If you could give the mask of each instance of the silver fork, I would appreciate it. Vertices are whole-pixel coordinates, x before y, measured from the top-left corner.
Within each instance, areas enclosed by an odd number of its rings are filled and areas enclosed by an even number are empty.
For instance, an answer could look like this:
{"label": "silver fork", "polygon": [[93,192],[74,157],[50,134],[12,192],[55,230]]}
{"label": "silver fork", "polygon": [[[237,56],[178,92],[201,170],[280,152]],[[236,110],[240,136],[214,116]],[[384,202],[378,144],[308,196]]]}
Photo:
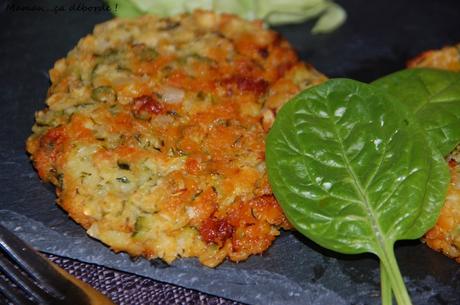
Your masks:
{"label": "silver fork", "polygon": [[0,269],[4,276],[0,276],[0,304],[29,305],[43,304],[44,305],[59,305],[63,304],[74,305],[115,305],[112,302],[92,287],[69,274],[58,266],[48,260],[0,224]]}

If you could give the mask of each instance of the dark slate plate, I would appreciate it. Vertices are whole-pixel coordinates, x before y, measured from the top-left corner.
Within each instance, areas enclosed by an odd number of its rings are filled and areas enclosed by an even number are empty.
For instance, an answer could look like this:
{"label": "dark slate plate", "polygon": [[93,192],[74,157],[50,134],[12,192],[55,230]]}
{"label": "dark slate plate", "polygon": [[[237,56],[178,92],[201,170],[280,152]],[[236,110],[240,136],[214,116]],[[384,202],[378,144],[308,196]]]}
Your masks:
{"label": "dark slate plate", "polygon": [[[284,233],[264,255],[254,257],[240,264],[226,263],[215,269],[204,268],[192,259],[179,260],[169,267],[157,261],[131,260],[124,254],[114,254],[100,243],[86,236],[84,230],[68,219],[65,213],[54,205],[55,196],[51,187],[40,182],[24,151],[24,144],[33,123],[33,112],[44,107],[43,102],[49,82],[47,71],[57,59],[64,56],[75,45],[79,38],[90,32],[94,25],[110,18],[108,11],[96,12],[82,8],[102,5],[97,1],[13,1],[30,9],[25,11],[7,10],[7,3],[0,1],[0,180],[2,194],[0,198],[0,222],[15,231],[42,251],[48,252],[131,272],[251,304],[379,304],[379,281],[377,260],[371,256],[344,256],[326,251],[295,233]],[[460,41],[460,2],[456,0],[448,1],[366,1],[351,0],[342,2],[350,16],[344,26],[332,34],[313,36],[309,34],[310,23],[276,28],[293,43],[302,58],[310,62],[327,75],[351,77],[363,81],[370,81],[382,75],[403,68],[406,60],[427,49],[437,48]],[[415,304],[460,304],[460,265],[430,250],[418,241],[399,244],[396,251],[399,262]]]}

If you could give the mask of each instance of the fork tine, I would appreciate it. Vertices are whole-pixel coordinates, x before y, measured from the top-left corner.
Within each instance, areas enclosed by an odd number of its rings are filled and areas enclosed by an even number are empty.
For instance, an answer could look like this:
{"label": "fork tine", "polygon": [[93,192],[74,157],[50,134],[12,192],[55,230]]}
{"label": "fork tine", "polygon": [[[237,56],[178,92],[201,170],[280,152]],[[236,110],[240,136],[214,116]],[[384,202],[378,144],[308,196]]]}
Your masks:
{"label": "fork tine", "polygon": [[0,255],[0,268],[4,273],[5,275],[9,277],[11,281],[20,287],[35,299],[41,304],[49,304],[54,299],[50,295],[46,293],[35,283],[26,276],[7,259],[2,255]]}
{"label": "fork tine", "polygon": [[[62,278],[58,272],[39,254],[33,249],[20,239],[10,232],[3,226],[0,223],[0,248],[3,248],[8,255],[26,272],[36,280],[43,284],[48,289],[55,292],[55,294],[60,294],[59,292],[65,291],[67,287],[59,287],[59,283],[62,283]],[[60,290],[56,291],[56,289]]]}
{"label": "fork tine", "polygon": [[[16,305],[35,305],[35,303],[34,303],[28,299],[16,289],[12,288],[10,283],[9,283],[2,277],[0,277],[0,293],[4,295],[10,302]],[[5,300],[0,304],[7,304],[9,303]]]}
{"label": "fork tine", "polygon": [[37,284],[36,288],[43,288],[43,293],[48,294],[51,301],[47,304],[71,305],[114,305],[111,301],[89,285],[74,277],[43,257],[36,251],[0,224],[0,250],[11,259],[8,260],[6,256],[2,257],[12,264],[16,263],[18,267],[24,271],[23,276],[27,274],[31,276],[31,281],[35,280]]}

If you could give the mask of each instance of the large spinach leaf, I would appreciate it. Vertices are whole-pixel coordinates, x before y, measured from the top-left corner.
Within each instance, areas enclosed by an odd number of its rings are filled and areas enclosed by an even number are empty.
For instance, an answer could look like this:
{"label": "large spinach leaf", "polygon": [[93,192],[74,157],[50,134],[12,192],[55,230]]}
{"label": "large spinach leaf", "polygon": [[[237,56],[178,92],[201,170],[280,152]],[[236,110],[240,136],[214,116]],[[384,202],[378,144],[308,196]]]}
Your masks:
{"label": "large spinach leaf", "polygon": [[442,70],[422,68],[404,70],[388,75],[373,82],[373,85],[383,89],[398,99],[403,103],[413,112],[443,155],[450,153],[460,142],[460,73]]}
{"label": "large spinach leaf", "polygon": [[445,197],[449,180],[448,168],[438,150],[431,146],[423,130],[400,102],[396,102],[376,87],[351,80],[337,79],[304,91],[289,102],[281,109],[268,136],[266,154],[269,178],[274,193],[290,221],[300,232],[324,247],[343,253],[356,253],[371,252],[379,257],[386,271],[399,304],[411,304],[394,257],[393,246],[396,240],[418,238],[434,224]]}

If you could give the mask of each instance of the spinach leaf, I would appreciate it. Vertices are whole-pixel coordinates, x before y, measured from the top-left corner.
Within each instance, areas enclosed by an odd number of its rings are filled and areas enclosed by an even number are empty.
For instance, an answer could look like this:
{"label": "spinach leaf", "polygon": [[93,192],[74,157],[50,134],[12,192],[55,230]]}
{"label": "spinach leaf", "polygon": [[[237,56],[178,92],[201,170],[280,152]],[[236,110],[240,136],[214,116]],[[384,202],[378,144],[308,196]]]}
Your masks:
{"label": "spinach leaf", "polygon": [[270,183],[274,193],[291,223],[303,234],[322,246],[346,254],[369,252],[376,254],[381,260],[399,304],[411,304],[394,256],[393,247],[396,240],[418,238],[434,224],[445,197],[449,180],[448,168],[439,151],[430,144],[423,130],[402,104],[392,100],[386,93],[373,86],[347,79],[336,79],[306,90],[289,101],[280,111],[268,136],[266,146],[266,158]]}
{"label": "spinach leaf", "polygon": [[165,17],[187,12],[191,12],[196,9],[212,10],[216,12],[222,12],[235,14],[250,20],[257,19],[262,19],[267,23],[271,25],[276,25],[302,22],[319,17],[319,19],[312,30],[312,34],[331,32],[340,26],[345,22],[347,15],[345,10],[339,5],[330,0],[283,0],[285,1],[273,0],[258,1],[250,0],[210,0],[206,1],[200,0],[126,0],[122,1],[116,0],[107,0],[113,14],[120,17],[133,17],[145,14],[152,14]]}
{"label": "spinach leaf", "polygon": [[442,70],[422,68],[404,70],[388,75],[373,82],[373,85],[383,89],[398,99],[408,107],[416,116],[435,144],[440,150],[443,155],[450,153],[460,142],[460,73]]}

